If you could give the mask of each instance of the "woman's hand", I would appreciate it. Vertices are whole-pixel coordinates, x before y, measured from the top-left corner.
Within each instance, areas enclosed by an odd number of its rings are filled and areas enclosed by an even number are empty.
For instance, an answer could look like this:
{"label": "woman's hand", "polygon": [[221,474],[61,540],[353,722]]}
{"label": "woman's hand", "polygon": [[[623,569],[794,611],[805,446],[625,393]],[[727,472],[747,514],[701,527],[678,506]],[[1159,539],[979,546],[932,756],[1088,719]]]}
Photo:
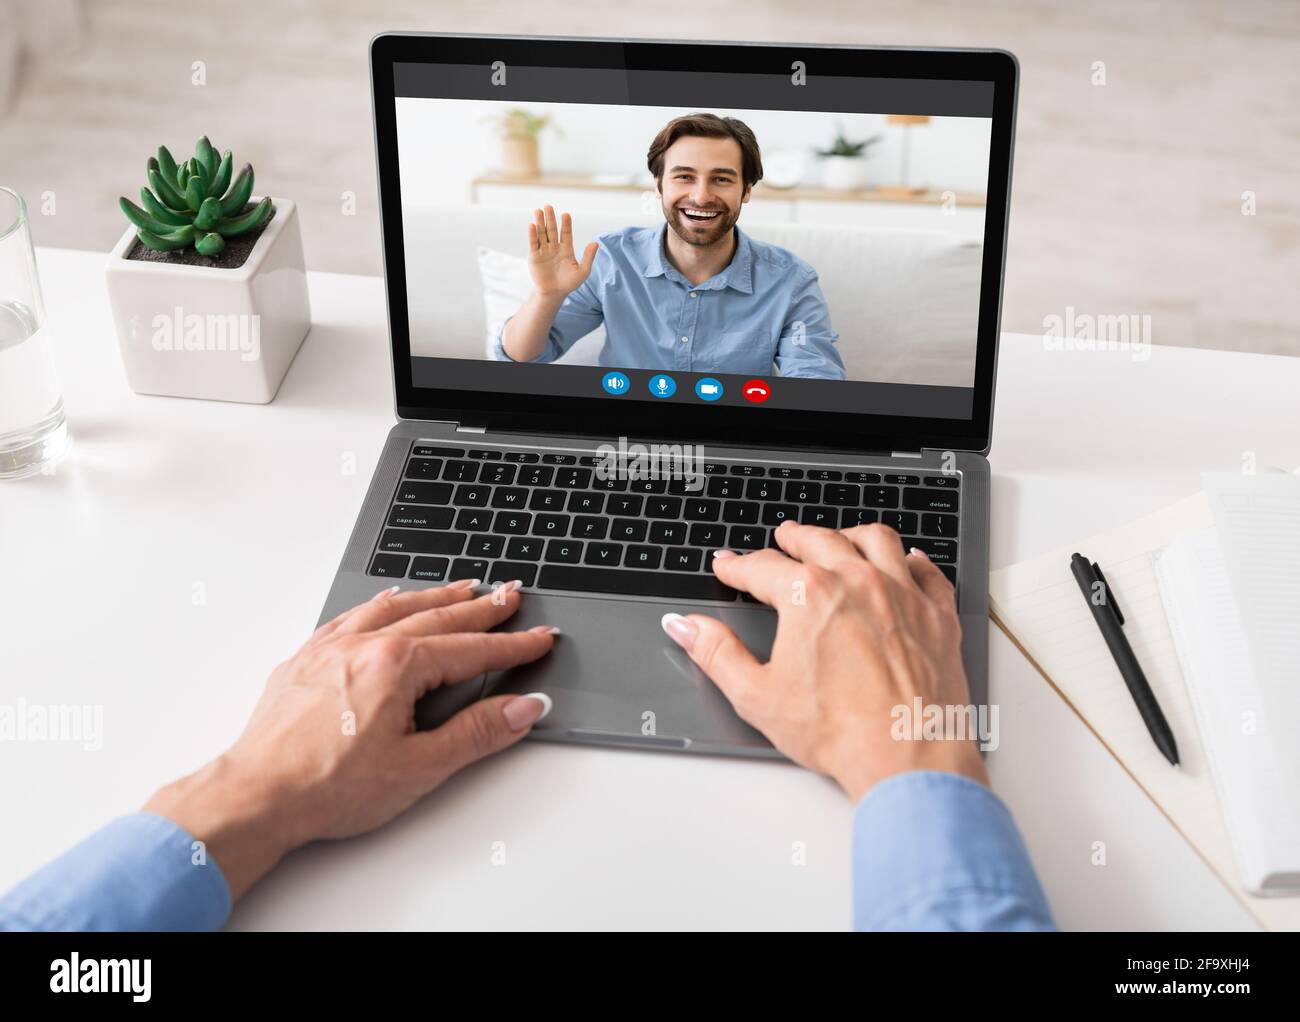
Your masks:
{"label": "woman's hand", "polygon": [[160,790],[144,808],[170,818],[203,842],[221,868],[236,899],[291,849],[316,839],[354,836],[384,824],[464,767],[521,739],[551,706],[545,696],[498,696],[475,702],[435,731],[415,732],[414,705],[427,691],[540,658],[553,647],[554,630],[544,625],[525,632],[486,632],[515,613],[522,597],[512,583],[475,598],[472,580],[398,594],[389,589],[321,626],[294,656],[275,668],[243,734],[228,751],[196,773]]}
{"label": "woman's hand", "polygon": [[965,706],[970,698],[960,654],[960,628],[953,588],[941,571],[921,552],[904,555],[898,534],[884,525],[866,525],[840,531],[785,522],[775,532],[781,550],[768,549],[743,555],[718,551],[712,568],[725,584],[751,594],[778,610],[778,626],[769,662],[761,664],[726,625],[705,614],[665,615],[664,628],[726,695],[740,717],[767,736],[776,748],[795,762],[833,777],[855,803],[875,783],[892,774],[915,769],[948,770],[989,783],[981,758],[971,740],[912,740],[910,727],[902,738],[892,732],[897,706],[911,715],[918,695],[924,706]]}

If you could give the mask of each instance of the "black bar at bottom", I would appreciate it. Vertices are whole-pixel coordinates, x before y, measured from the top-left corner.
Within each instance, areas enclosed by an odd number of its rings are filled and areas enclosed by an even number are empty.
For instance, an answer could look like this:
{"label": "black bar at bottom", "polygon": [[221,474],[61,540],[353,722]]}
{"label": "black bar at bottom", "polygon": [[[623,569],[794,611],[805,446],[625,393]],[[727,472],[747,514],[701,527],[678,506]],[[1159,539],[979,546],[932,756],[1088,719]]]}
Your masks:
{"label": "black bar at bottom", "polygon": [[725,585],[710,575],[692,575],[681,573],[591,568],[567,565],[544,565],[537,584],[541,588],[599,593],[664,597],[683,599],[734,601],[737,595],[735,590]]}

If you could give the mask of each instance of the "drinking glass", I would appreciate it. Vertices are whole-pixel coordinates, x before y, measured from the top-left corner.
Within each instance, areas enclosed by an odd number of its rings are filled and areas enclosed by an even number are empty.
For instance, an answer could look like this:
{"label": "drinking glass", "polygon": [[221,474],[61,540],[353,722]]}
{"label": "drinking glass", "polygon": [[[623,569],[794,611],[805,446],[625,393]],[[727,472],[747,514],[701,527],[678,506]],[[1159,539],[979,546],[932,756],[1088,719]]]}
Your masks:
{"label": "drinking glass", "polygon": [[55,374],[51,346],[31,241],[28,213],[23,199],[15,192],[0,185],[0,479],[20,478],[48,470],[67,447],[68,435],[60,388]]}

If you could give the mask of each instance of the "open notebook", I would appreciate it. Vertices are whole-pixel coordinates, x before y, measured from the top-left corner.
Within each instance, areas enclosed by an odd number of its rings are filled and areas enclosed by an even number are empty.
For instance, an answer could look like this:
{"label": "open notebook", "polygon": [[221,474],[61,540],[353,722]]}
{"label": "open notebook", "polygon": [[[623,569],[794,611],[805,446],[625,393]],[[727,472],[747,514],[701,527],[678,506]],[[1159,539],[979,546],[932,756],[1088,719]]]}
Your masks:
{"label": "open notebook", "polygon": [[[1300,930],[1300,899],[1254,897],[1243,887],[1232,847],[1161,596],[1155,568],[1156,555],[1184,535],[1205,530],[1216,524],[1208,496],[1204,492],[1109,532],[992,573],[990,587],[993,618],[1030,659],[1043,676],[1074,709],[1177,828],[1263,925],[1272,929]],[[1145,727],[1070,572],[1069,557],[1076,550],[1099,562],[1124,614],[1126,634],[1175,735],[1182,763],[1172,768],[1159,753]],[[1233,540],[1224,543],[1231,555],[1243,540],[1238,529]],[[1296,799],[1294,783],[1280,797]],[[1251,528],[1249,511],[1236,525]],[[1251,610],[1241,600],[1243,623]],[[1222,493],[1214,496],[1222,516]]]}

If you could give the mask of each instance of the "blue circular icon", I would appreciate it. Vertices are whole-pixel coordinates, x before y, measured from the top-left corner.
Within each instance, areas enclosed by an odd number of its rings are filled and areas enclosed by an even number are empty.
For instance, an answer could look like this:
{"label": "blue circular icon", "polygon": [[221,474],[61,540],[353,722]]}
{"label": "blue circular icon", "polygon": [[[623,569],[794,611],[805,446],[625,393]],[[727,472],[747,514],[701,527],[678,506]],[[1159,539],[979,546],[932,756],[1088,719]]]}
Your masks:
{"label": "blue circular icon", "polygon": [[627,393],[630,388],[629,378],[623,373],[614,371],[606,373],[602,379],[603,390],[612,395],[621,395]]}
{"label": "blue circular icon", "polygon": [[705,377],[695,382],[695,393],[698,398],[707,401],[716,401],[723,395],[723,386],[718,379]]}
{"label": "blue circular icon", "polygon": [[657,374],[649,379],[648,386],[651,394],[660,398],[666,398],[672,396],[676,390],[676,383],[671,377],[663,374]]}

